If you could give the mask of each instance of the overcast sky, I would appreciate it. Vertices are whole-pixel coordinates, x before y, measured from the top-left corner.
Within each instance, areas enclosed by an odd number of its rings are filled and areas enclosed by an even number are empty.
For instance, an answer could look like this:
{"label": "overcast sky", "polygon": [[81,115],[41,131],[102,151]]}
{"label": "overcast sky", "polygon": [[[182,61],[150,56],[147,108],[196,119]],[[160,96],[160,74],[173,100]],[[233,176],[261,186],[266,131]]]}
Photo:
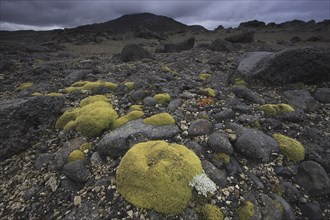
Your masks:
{"label": "overcast sky", "polygon": [[0,30],[10,30],[27,29],[42,30],[59,28],[74,27],[81,25],[95,23],[99,23],[114,19],[125,14],[147,12],[170,17],[176,20],[189,25],[198,24],[210,29],[214,29],[219,25],[226,27],[236,27],[241,22],[255,19],[265,21],[266,23],[273,22],[279,23],[290,20],[297,19],[306,21],[313,20],[320,21],[330,18],[330,0],[222,0],[146,0],[142,1],[138,0],[120,0],[116,1],[112,0],[0,0]]}

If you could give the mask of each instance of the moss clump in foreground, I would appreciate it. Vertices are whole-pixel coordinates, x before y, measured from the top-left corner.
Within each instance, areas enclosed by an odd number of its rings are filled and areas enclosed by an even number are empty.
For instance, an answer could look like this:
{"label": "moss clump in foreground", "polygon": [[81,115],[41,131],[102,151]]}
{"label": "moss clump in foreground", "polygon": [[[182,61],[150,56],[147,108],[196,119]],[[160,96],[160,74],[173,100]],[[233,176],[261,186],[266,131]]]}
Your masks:
{"label": "moss clump in foreground", "polygon": [[130,112],[126,115],[123,116],[119,118],[114,121],[111,127],[111,129],[115,129],[121,126],[129,121],[137,119],[143,117],[144,113],[141,111],[132,111]]}
{"label": "moss clump in foreground", "polygon": [[214,91],[212,88],[202,88],[204,89],[200,89],[200,92],[201,94],[213,97],[217,96],[216,95],[215,89]]}
{"label": "moss clump in foreground", "polygon": [[72,162],[79,160],[83,160],[85,159],[85,155],[82,151],[78,150],[75,150],[71,152],[68,157],[68,161],[69,163]]}
{"label": "moss clump in foreground", "polygon": [[159,126],[170,125],[175,124],[175,121],[171,115],[167,113],[161,113],[149,117],[143,120],[143,123],[151,125]]}
{"label": "moss clump in foreground", "polygon": [[167,93],[159,93],[161,94],[156,94],[154,97],[154,98],[158,104],[159,103],[164,104],[170,102],[171,100],[171,96]]}
{"label": "moss clump in foreground", "polygon": [[291,112],[295,111],[294,110],[290,105],[286,104],[265,104],[260,106],[259,109],[260,110],[264,111],[265,115],[273,115],[286,113]]}
{"label": "moss clump in foreground", "polygon": [[129,202],[138,207],[152,209],[158,212],[169,214],[180,214],[187,206],[192,196],[192,188],[189,184],[193,177],[203,172],[201,162],[197,155],[192,151],[182,145],[168,143],[164,141],[149,141],[134,145],[123,157],[118,168],[116,177],[117,189],[120,194]]}
{"label": "moss clump in foreground", "polygon": [[217,206],[213,204],[206,204],[198,209],[198,213],[201,215],[202,219],[209,220],[223,220],[224,218],[223,214],[220,208]]}
{"label": "moss clump in foreground", "polygon": [[20,84],[20,86],[18,88],[18,90],[22,91],[27,89],[31,87],[32,85],[33,87],[33,83],[31,82],[27,82]]}
{"label": "moss clump in foreground", "polygon": [[76,92],[74,91],[91,90],[95,88],[102,87],[104,87],[110,89],[114,89],[118,86],[117,85],[111,82],[101,81],[89,82],[91,81],[80,81],[73,84],[69,87],[65,88],[63,91],[67,93]]}
{"label": "moss clump in foreground", "polygon": [[237,213],[240,220],[249,220],[254,216],[255,212],[253,203],[249,201],[248,200],[245,204],[237,209]]}
{"label": "moss clump in foreground", "polygon": [[303,145],[298,141],[281,134],[276,133],[271,136],[279,143],[280,152],[288,159],[294,162],[298,162],[304,159],[305,157],[305,149]]}
{"label": "moss clump in foreground", "polygon": [[109,128],[113,122],[118,116],[116,112],[112,107],[110,103],[103,101],[99,101],[99,98],[95,98],[93,101],[93,97],[89,97],[81,101],[80,105],[83,107],[79,108],[75,108],[71,110],[67,111],[57,120],[56,125],[56,129],[64,129],[64,131],[68,131],[74,129],[80,132],[84,135],[90,137],[94,137],[100,135],[102,131]]}

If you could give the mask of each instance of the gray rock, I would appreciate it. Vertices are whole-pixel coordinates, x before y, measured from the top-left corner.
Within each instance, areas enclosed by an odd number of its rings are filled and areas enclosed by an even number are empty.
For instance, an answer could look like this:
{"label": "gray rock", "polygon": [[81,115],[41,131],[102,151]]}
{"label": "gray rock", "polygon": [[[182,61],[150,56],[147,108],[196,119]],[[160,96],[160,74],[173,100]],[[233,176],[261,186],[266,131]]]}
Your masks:
{"label": "gray rock", "polygon": [[307,202],[307,203],[301,206],[301,210],[304,217],[306,217],[311,220],[321,220],[322,218],[322,210],[319,203],[315,202]]}
{"label": "gray rock", "polygon": [[203,119],[200,119],[193,121],[190,126],[189,125],[188,132],[189,136],[197,136],[202,135],[209,134],[213,128],[213,126],[211,122],[207,120]]}
{"label": "gray rock", "polygon": [[49,160],[50,162],[51,156],[51,155],[47,153],[43,153],[45,154],[39,154],[36,159],[35,164],[35,168],[39,170],[40,169],[46,164],[48,164]]}
{"label": "gray rock", "polygon": [[86,182],[88,178],[91,174],[89,170],[87,169],[86,164],[84,160],[79,160],[77,161],[71,162],[63,166],[63,172],[67,177],[76,182]]}
{"label": "gray rock", "polygon": [[253,31],[244,31],[244,32],[237,34],[235,34],[231,36],[225,38],[225,40],[233,43],[250,43],[254,41],[254,36],[255,32]]}
{"label": "gray rock", "polygon": [[314,97],[320,102],[325,103],[330,103],[330,88],[317,88],[314,93]]}
{"label": "gray rock", "polygon": [[283,219],[288,220],[296,220],[296,218],[295,218],[293,210],[290,204],[283,198],[280,195],[276,194],[272,194],[272,197],[274,197],[274,199],[280,203],[283,209]]}
{"label": "gray rock", "polygon": [[137,101],[143,100],[146,94],[145,93],[143,89],[139,89],[135,91],[134,91],[131,96],[132,100]]}
{"label": "gray rock", "polygon": [[300,140],[301,142],[304,146],[306,150],[306,160],[312,160],[317,162],[321,164],[324,169],[329,173],[330,173],[330,152],[329,150],[330,136],[326,134],[327,133],[323,130],[319,130],[315,128],[306,128],[302,133],[300,136]]}
{"label": "gray rock", "polygon": [[199,220],[198,216],[194,210],[190,208],[189,208],[185,209],[185,210],[183,214],[183,220]]}
{"label": "gray rock", "polygon": [[135,61],[140,60],[146,58],[152,58],[150,54],[147,50],[140,46],[135,44],[128,44],[122,49],[121,54],[121,60],[124,62]]}
{"label": "gray rock", "polygon": [[87,220],[91,219],[96,220],[101,220],[99,211],[98,213],[99,207],[98,209],[98,204],[93,202],[87,201],[86,202],[82,202],[79,206],[75,207],[72,208],[72,211],[67,214],[63,219],[64,220],[71,220],[82,219]]}
{"label": "gray rock", "polygon": [[70,72],[68,71],[64,72],[68,74],[64,79],[64,83],[65,85],[69,85],[73,84],[73,83],[83,79],[89,74],[93,73],[92,72],[91,70],[71,70]]}
{"label": "gray rock", "polygon": [[227,173],[225,169],[219,169],[210,162],[206,160],[203,160],[202,163],[203,168],[208,177],[215,183],[219,186],[221,187],[225,187],[227,184]]}
{"label": "gray rock", "polygon": [[323,167],[319,164],[313,161],[304,161],[299,165],[297,174],[296,179],[297,183],[302,186],[307,190],[310,195],[316,197],[325,195],[329,193],[330,191],[330,180],[326,172]]}
{"label": "gray rock", "polygon": [[167,108],[170,110],[173,110],[179,108],[182,104],[183,103],[182,99],[175,99],[171,101],[170,102]]}
{"label": "gray rock", "polygon": [[231,109],[226,109],[222,111],[217,113],[213,116],[216,121],[218,122],[222,122],[222,121],[227,119],[231,119],[235,117],[235,112]]}
{"label": "gray rock", "polygon": [[96,147],[96,150],[103,154],[108,155],[114,158],[124,155],[129,148],[134,144],[141,141],[150,140],[160,140],[170,138],[178,134],[180,130],[177,125],[154,126],[145,124],[141,121],[144,121],[140,119],[138,120],[134,120],[127,123],[115,130],[105,135],[100,141]]}
{"label": "gray rock", "polygon": [[143,104],[146,106],[155,106],[157,104],[156,100],[152,97],[145,97],[143,100]]}
{"label": "gray rock", "polygon": [[237,98],[233,98],[229,100],[228,103],[233,110],[237,112],[244,113],[248,113],[251,109],[252,108],[248,105],[242,102]]}
{"label": "gray rock", "polygon": [[31,147],[31,143],[38,140],[40,132],[44,131],[59,115],[64,104],[64,100],[63,97],[55,97],[41,96],[39,97],[17,99],[12,99],[14,100],[0,102],[0,161],[17,154],[22,151]]}
{"label": "gray rock", "polygon": [[103,164],[103,162],[100,154],[98,153],[100,152],[94,152],[91,156],[90,161],[91,159],[91,164],[94,166],[99,166]]}
{"label": "gray rock", "polygon": [[204,153],[202,146],[198,143],[194,141],[189,141],[186,145],[188,148],[192,150],[199,156],[203,155]]}
{"label": "gray rock", "polygon": [[254,184],[254,187],[257,189],[264,189],[264,185],[261,181],[255,174],[248,172],[248,174],[247,174],[250,179],[251,179]]}
{"label": "gray rock", "polygon": [[250,81],[260,80],[275,85],[280,85],[297,82],[312,83],[322,82],[330,80],[330,63],[328,62],[330,59],[330,52],[327,48],[310,47],[308,48],[292,48],[283,50],[279,52],[270,54],[264,53],[255,53],[246,55],[245,59],[242,59],[238,68],[243,77]]}
{"label": "gray rock", "polygon": [[283,94],[284,98],[292,105],[296,108],[298,108],[302,109],[306,112],[311,112],[317,110],[320,106],[320,105],[311,95],[308,91],[304,90],[290,90],[283,92]]}
{"label": "gray rock", "polygon": [[280,188],[283,195],[286,199],[287,201],[292,202],[299,202],[302,196],[298,189],[293,185],[289,182],[285,182],[285,181],[280,183]]}
{"label": "gray rock", "polygon": [[177,43],[165,44],[164,46],[164,50],[161,52],[168,53],[177,53],[185,50],[189,50],[193,48],[194,46],[195,40],[194,38],[190,38],[182,42]]}
{"label": "gray rock", "polygon": [[233,154],[234,151],[232,146],[226,135],[222,133],[218,132],[215,132],[209,136],[208,143],[209,148],[213,150],[214,153],[226,153],[230,155]]}
{"label": "gray rock", "polygon": [[267,135],[261,131],[247,128],[243,128],[241,136],[240,134],[234,144],[235,149],[240,153],[245,156],[252,159],[255,159],[261,162],[268,162],[270,158],[271,153],[277,152],[279,151],[279,147],[276,141],[271,137]]}
{"label": "gray rock", "polygon": [[242,98],[249,101],[253,103],[259,104],[263,104],[265,103],[264,99],[259,96],[259,95],[248,88],[244,86],[236,86],[234,87],[233,87],[232,91],[237,97]]}
{"label": "gray rock", "polygon": [[216,40],[212,42],[212,43],[208,48],[213,51],[223,51],[228,52],[233,50],[234,48],[234,47],[231,42],[220,39],[216,39]]}

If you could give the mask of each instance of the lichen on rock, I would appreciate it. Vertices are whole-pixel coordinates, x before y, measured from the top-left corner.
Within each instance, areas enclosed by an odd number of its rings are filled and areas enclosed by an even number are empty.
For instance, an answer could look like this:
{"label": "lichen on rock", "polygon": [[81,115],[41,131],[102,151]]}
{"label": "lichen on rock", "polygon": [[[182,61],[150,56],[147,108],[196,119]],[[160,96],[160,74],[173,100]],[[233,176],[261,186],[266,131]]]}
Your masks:
{"label": "lichen on rock", "polygon": [[164,104],[170,102],[171,100],[171,96],[167,93],[159,93],[161,94],[156,94],[154,97],[154,98],[158,104],[159,103]]}
{"label": "lichen on rock", "polygon": [[259,110],[260,110],[264,111],[265,115],[273,115],[286,113],[291,112],[295,111],[294,110],[290,105],[286,104],[265,104],[260,106],[259,105]]}
{"label": "lichen on rock", "polygon": [[192,196],[192,188],[189,184],[193,177],[203,172],[201,162],[197,155],[192,151],[182,145],[168,143],[164,141],[149,141],[134,145],[123,157],[117,170],[116,182],[118,192],[129,202],[138,207],[152,209],[158,212],[169,214],[180,214],[187,206]]}
{"label": "lichen on rock", "polygon": [[276,133],[271,136],[279,143],[280,152],[288,159],[294,162],[298,162],[303,160],[305,157],[305,149],[303,145],[298,141],[281,134]]}
{"label": "lichen on rock", "polygon": [[69,154],[68,159],[69,164],[71,162],[73,162],[79,160],[83,160],[85,159],[85,155],[82,151],[78,150],[74,150]]}
{"label": "lichen on rock", "polygon": [[216,95],[216,93],[214,89],[210,88],[201,88],[200,91],[201,94],[211,96],[211,97],[215,97]]}
{"label": "lichen on rock", "polygon": [[175,121],[171,115],[167,113],[161,113],[149,117],[143,120],[143,123],[151,125],[160,126],[167,125],[171,125],[175,124]]}

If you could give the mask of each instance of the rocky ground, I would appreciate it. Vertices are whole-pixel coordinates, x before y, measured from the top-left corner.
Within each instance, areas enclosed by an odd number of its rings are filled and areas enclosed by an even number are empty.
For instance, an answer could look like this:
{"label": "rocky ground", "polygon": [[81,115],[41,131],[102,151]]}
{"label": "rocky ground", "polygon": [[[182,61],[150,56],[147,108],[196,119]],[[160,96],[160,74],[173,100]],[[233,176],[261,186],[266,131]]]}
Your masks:
{"label": "rocky ground", "polygon": [[[208,217],[198,210],[206,204],[213,204],[220,208],[225,219],[244,219],[239,212],[246,204],[253,203],[253,217],[245,212],[246,219],[330,219],[329,195],[330,191],[330,129],[329,125],[330,101],[329,26],[313,28],[309,27],[301,31],[280,28],[257,29],[255,33],[232,37],[243,30],[227,29],[211,32],[183,32],[168,34],[167,39],[151,39],[137,38],[131,33],[110,38],[105,37],[97,42],[84,42],[77,44],[43,34],[19,34],[1,33],[0,88],[0,135],[1,139],[0,160],[0,219],[202,219]],[[184,145],[193,150],[202,162],[204,171],[217,186],[217,190],[206,198],[193,190],[193,197],[184,211],[178,215],[167,215],[148,209],[141,209],[129,203],[117,192],[116,171],[127,150],[136,143],[155,139]],[[55,128],[56,121],[68,109],[79,106],[80,100],[93,95],[107,95],[119,116],[127,115],[132,105],[141,105],[145,118],[163,112],[169,113],[175,120],[175,124],[160,126],[145,125],[141,119],[131,121],[115,129],[104,129],[102,134],[90,137],[74,130],[66,132]],[[79,81],[95,82],[99,80],[115,83],[117,87],[113,89],[101,86],[88,90],[68,92],[64,89]],[[291,138],[288,146],[294,148],[293,153],[286,154],[276,136],[277,132]],[[84,153],[84,160],[68,161],[69,153],[80,148]],[[273,107],[271,113],[261,105],[287,103],[295,110],[287,112],[287,107]],[[170,100],[160,102],[153,96],[165,93],[170,94]],[[303,153],[295,148],[297,143],[291,139],[299,141],[303,147]],[[84,143],[92,143],[92,148],[81,149]],[[194,43],[183,41],[194,36]],[[123,49],[129,42],[137,45]],[[246,52],[269,52],[246,55]],[[165,46],[170,42],[182,43]],[[289,52],[281,51],[290,48]]]}

